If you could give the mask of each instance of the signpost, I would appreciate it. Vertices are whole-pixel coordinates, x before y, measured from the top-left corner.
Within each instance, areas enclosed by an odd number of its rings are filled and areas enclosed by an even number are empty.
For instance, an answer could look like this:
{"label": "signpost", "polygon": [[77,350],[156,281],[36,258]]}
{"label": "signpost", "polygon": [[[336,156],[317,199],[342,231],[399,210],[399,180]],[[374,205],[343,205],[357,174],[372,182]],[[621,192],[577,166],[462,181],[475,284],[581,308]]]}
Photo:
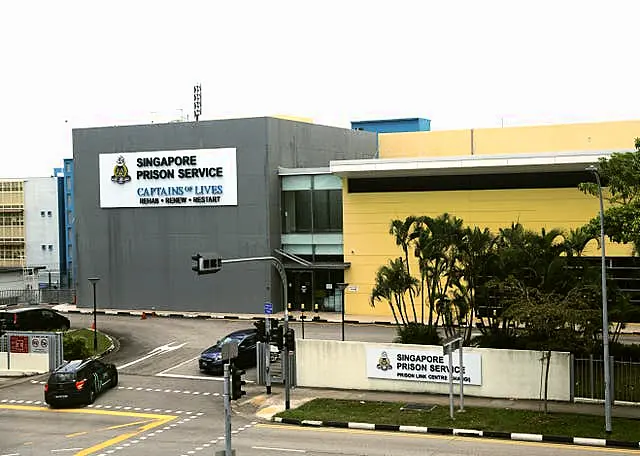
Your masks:
{"label": "signpost", "polygon": [[454,419],[454,410],[453,387],[453,351],[459,348],[460,356],[459,366],[460,388],[460,411],[463,411],[464,407],[463,402],[463,387],[464,383],[463,366],[462,336],[455,336],[444,341],[443,346],[443,355],[448,355],[449,391],[450,413],[451,419]]}
{"label": "signpost", "polygon": [[266,391],[269,396],[272,392],[271,377],[271,372],[270,333],[271,326],[270,319],[269,315],[271,315],[273,311],[273,307],[272,303],[268,302],[264,304],[265,322],[265,329],[267,340],[267,348],[265,356],[266,358],[265,364],[266,368]]}

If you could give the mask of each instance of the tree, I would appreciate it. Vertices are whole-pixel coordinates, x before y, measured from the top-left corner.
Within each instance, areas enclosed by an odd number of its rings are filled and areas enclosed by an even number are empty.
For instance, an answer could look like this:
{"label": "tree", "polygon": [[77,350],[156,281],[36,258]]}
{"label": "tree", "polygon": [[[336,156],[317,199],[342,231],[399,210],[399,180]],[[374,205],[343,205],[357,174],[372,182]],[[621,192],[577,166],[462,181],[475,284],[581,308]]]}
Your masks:
{"label": "tree", "polygon": [[458,250],[458,273],[454,275],[453,282],[455,288],[453,300],[460,309],[464,304],[468,310],[469,319],[465,334],[465,344],[470,341],[475,316],[478,312],[476,296],[479,285],[485,280],[490,264],[495,258],[495,246],[496,238],[487,227],[483,229],[467,227],[464,231]]}
{"label": "tree", "polygon": [[[407,274],[411,276],[409,261],[409,251],[410,233],[413,225],[416,220],[415,216],[409,216],[404,221],[396,219],[391,222],[389,233],[394,236],[396,244],[401,247],[403,251]],[[410,289],[409,294],[414,317],[414,321],[417,321],[416,311],[413,292]]]}
{"label": "tree", "polygon": [[406,302],[405,297],[407,293],[416,293],[419,285],[417,279],[409,275],[404,264],[403,258],[399,257],[394,260],[390,260],[387,265],[381,266],[377,271],[374,288],[371,293],[370,303],[373,307],[377,301],[387,301],[392,311],[396,324],[406,326],[410,321],[406,306]]}
{"label": "tree", "polygon": [[[632,244],[634,254],[640,253],[640,138],[635,138],[635,152],[615,153],[609,158],[600,158],[598,164],[601,183],[607,189],[603,189],[603,198],[607,200],[607,208],[604,212],[604,220],[605,234],[614,242]],[[597,183],[593,181],[579,183],[579,189],[585,193],[596,197],[600,196]],[[599,240],[600,226],[599,216],[597,214],[585,227],[591,233],[597,235]]]}
{"label": "tree", "polygon": [[544,355],[541,360],[543,364],[544,398],[544,412],[548,413],[548,385],[551,351],[573,351],[582,346],[585,340],[593,345],[595,333],[600,321],[598,308],[594,303],[594,287],[578,285],[565,295],[553,292],[546,292],[538,288],[531,288],[513,279],[509,281],[513,292],[510,298],[511,302],[505,313],[507,317],[511,318],[522,327],[523,337],[526,341],[524,348],[543,351]]}

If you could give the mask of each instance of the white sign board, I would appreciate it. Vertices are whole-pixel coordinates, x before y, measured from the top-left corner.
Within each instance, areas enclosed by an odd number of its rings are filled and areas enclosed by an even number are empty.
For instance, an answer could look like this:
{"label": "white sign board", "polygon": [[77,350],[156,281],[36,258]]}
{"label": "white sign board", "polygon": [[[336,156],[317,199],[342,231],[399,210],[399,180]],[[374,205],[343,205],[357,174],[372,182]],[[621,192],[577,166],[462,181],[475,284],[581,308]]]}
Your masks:
{"label": "white sign board", "polygon": [[44,336],[31,336],[30,351],[32,353],[49,353],[49,342],[48,337]]}
{"label": "white sign board", "polygon": [[[375,378],[443,383],[449,382],[449,375],[448,356],[443,355],[441,350],[412,350],[379,348],[367,347],[367,377]],[[464,384],[475,385],[482,385],[482,377],[481,354],[463,353],[463,378]],[[453,376],[454,382],[460,382],[459,356],[453,356]]]}
{"label": "white sign board", "polygon": [[237,169],[235,148],[189,150],[99,154],[100,208],[212,206],[237,206]]}

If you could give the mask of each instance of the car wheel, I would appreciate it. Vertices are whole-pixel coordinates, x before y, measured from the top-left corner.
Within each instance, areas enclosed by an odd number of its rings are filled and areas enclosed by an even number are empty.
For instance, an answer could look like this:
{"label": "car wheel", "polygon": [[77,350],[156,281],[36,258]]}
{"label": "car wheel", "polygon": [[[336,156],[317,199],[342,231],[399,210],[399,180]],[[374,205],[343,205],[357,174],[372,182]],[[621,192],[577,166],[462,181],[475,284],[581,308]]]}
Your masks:
{"label": "car wheel", "polygon": [[118,375],[117,370],[114,374],[111,386],[113,388],[117,386],[118,384]]}

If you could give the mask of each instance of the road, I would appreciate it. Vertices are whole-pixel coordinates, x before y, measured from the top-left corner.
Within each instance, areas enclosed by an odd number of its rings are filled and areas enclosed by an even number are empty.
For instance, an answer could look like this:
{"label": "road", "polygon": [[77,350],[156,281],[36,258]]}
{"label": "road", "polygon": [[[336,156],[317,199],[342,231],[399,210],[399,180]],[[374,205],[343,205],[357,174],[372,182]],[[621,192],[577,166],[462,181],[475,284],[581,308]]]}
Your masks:
{"label": "road", "polygon": [[[197,367],[197,356],[202,350],[233,330],[251,327],[250,321],[149,318],[145,320],[128,316],[98,316],[98,328],[115,336],[120,341],[120,349],[106,358],[120,367],[120,385],[98,397],[93,405],[76,409],[50,410],[42,402],[45,376],[35,377],[13,384],[9,383],[0,388],[0,456],[82,455],[149,454],[162,456],[211,455],[224,446],[222,383],[220,378],[201,374]],[[605,452],[633,454],[618,450],[472,439],[459,437],[384,433],[352,430],[299,428],[258,422],[248,398],[264,392],[264,388],[248,383],[246,400],[233,403],[233,441],[238,455],[306,454],[313,455],[488,455],[497,456],[518,453],[537,455],[587,455]],[[387,326],[348,325],[345,339],[386,342],[394,338],[394,329]],[[340,339],[340,324],[305,324],[305,337]],[[70,315],[73,327],[90,327],[91,315]],[[301,336],[300,322],[291,324]],[[246,376],[249,381],[256,377],[251,369]]]}
{"label": "road", "polygon": [[329,456],[333,455],[348,456],[445,456],[464,455],[487,456],[510,456],[516,454],[522,454],[540,456],[586,456],[597,455],[601,456],[605,453],[626,454],[638,454],[638,452],[617,450],[601,448],[597,449],[584,447],[561,445],[482,439],[463,437],[394,433],[390,432],[321,428],[304,428],[272,424],[259,424],[234,440],[234,447],[240,456],[268,456],[304,454],[311,456]]}

